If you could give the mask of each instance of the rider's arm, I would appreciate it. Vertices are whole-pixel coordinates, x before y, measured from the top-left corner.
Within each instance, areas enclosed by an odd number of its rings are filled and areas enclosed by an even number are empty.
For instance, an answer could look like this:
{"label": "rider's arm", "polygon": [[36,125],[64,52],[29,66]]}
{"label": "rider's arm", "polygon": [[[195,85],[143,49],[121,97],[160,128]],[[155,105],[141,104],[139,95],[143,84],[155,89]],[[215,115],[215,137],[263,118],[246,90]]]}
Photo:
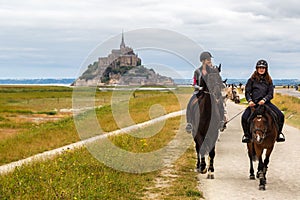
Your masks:
{"label": "rider's arm", "polygon": [[193,80],[193,86],[197,85],[197,80],[194,75]]}
{"label": "rider's arm", "polygon": [[272,98],[273,100],[274,86],[273,84],[269,84],[269,85],[268,89],[267,94],[263,99],[265,102],[270,101]]}
{"label": "rider's arm", "polygon": [[201,84],[200,83],[200,78],[201,74],[199,69],[196,69],[194,72],[193,82],[193,86]]}
{"label": "rider's arm", "polygon": [[254,81],[250,79],[252,78],[248,79],[248,80],[245,87],[245,97],[248,102],[251,102],[252,100],[251,93],[252,95],[252,87],[253,83],[251,82]]}

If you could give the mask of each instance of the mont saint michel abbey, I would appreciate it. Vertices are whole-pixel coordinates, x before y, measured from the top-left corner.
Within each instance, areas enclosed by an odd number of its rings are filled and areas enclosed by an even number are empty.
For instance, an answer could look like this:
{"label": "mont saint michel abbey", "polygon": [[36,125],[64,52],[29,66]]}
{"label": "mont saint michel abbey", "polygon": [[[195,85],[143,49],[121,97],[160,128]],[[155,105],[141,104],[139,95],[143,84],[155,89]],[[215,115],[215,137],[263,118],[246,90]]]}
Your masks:
{"label": "mont saint michel abbey", "polygon": [[124,35],[122,32],[122,38],[121,40],[120,49],[113,49],[110,54],[106,57],[99,57],[97,63],[96,61],[93,65],[89,65],[87,70],[71,85],[82,86],[93,86],[105,84],[103,82],[103,77],[108,74],[109,78],[120,78],[120,75],[116,75],[108,72],[109,71],[117,70],[121,67],[127,67],[125,66],[135,67],[141,65],[141,59],[134,53],[133,49],[125,45],[124,39]]}
{"label": "mont saint michel abbey", "polygon": [[95,86],[115,84],[126,85],[174,85],[174,81],[169,77],[162,76],[158,74],[152,69],[148,69],[141,65],[141,60],[138,55],[134,53],[133,49],[125,45],[123,32],[122,35],[120,49],[113,49],[110,54],[106,57],[99,57],[97,61],[89,65],[87,69],[72,85],[81,86]]}
{"label": "mont saint michel abbey", "polygon": [[116,64],[118,64],[120,66],[137,66],[141,65],[141,60],[133,51],[133,49],[125,45],[124,39],[124,35],[122,32],[122,38],[120,46],[120,49],[113,49],[110,54],[106,57],[100,57],[98,66],[101,67],[107,67],[113,63],[116,68]]}

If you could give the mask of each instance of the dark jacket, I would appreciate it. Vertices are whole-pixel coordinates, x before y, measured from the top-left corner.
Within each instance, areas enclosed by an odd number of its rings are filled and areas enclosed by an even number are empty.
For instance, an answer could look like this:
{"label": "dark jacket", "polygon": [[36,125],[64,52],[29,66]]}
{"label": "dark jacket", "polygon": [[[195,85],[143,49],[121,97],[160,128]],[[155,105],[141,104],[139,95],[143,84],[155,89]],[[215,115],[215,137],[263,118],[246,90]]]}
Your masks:
{"label": "dark jacket", "polygon": [[[203,67],[202,66],[198,68],[194,71],[193,84],[193,85],[197,85],[203,87],[207,87],[206,84],[207,75],[205,76],[203,76],[201,72]],[[209,67],[207,66],[206,68],[207,74],[214,73],[219,73],[219,71],[214,67]]]}
{"label": "dark jacket", "polygon": [[268,102],[272,99],[273,99],[274,88],[273,84],[269,84],[264,78],[261,78],[259,81],[251,79],[248,79],[245,89],[245,95],[247,102],[252,101],[256,104],[262,99]]}

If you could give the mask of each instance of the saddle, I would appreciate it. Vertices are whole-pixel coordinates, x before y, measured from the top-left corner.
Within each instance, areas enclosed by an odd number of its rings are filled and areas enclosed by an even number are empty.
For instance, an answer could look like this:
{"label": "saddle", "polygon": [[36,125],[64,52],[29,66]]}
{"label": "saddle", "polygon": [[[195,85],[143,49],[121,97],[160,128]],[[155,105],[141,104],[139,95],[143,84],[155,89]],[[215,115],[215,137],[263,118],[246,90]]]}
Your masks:
{"label": "saddle", "polygon": [[[261,105],[260,106],[256,108],[254,112],[252,112],[247,121],[248,125],[249,128],[250,126],[251,120],[253,120],[256,116],[257,115],[265,115],[265,113],[269,113],[274,121],[275,121],[276,129],[279,130],[279,125],[278,127],[279,121],[279,117],[276,112],[269,107],[270,106],[263,104],[265,105]],[[260,109],[259,109],[261,107],[262,106],[264,107],[264,109]]]}

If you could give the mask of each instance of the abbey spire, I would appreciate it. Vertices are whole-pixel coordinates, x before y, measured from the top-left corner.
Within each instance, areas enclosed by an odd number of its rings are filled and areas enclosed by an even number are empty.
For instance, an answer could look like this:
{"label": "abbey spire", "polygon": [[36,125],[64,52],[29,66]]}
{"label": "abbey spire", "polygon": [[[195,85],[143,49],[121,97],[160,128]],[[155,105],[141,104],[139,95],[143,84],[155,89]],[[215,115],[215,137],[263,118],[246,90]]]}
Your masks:
{"label": "abbey spire", "polygon": [[125,48],[124,35],[123,30],[122,33],[122,40],[120,45],[120,49]]}

